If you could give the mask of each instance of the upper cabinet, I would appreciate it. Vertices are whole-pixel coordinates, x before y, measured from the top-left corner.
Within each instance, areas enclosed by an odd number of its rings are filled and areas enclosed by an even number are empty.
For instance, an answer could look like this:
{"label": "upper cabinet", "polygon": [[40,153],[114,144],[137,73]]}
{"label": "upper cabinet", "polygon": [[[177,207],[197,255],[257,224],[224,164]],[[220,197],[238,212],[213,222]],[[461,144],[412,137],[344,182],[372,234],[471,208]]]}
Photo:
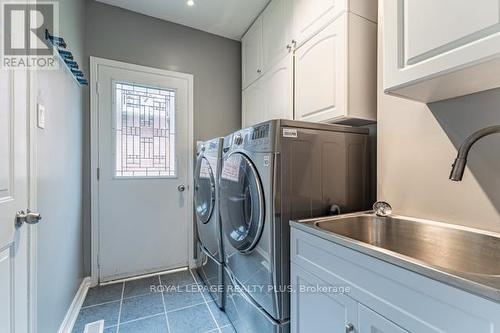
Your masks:
{"label": "upper cabinet", "polygon": [[242,128],[248,127],[263,121],[264,117],[263,98],[263,92],[262,87],[259,80],[245,89],[242,93]]}
{"label": "upper cabinet", "polygon": [[382,11],[384,39],[383,43],[384,87],[385,92],[424,102],[432,102],[468,94],[484,90],[500,87],[500,17],[500,0],[466,1],[444,0],[384,0]]}
{"label": "upper cabinet", "polygon": [[346,20],[345,16],[332,23],[325,29],[301,46],[295,53],[295,107],[297,119],[307,121],[328,121],[340,116],[345,108],[345,87],[347,79],[347,69],[345,65],[347,61]]}
{"label": "upper cabinet", "polygon": [[292,38],[299,46],[307,40],[316,34],[341,15],[347,11],[349,11],[373,22],[377,22],[377,0],[288,0],[292,2],[293,12]]}
{"label": "upper cabinet", "polygon": [[376,121],[376,68],[377,64],[376,45],[377,24],[349,12],[342,15],[298,48],[295,53],[295,116],[297,120],[320,122],[332,122],[359,125]]}
{"label": "upper cabinet", "polygon": [[263,62],[262,57],[262,51],[263,47],[262,40],[262,19],[260,16],[249,29],[242,39],[242,85],[243,89],[247,87],[259,77],[262,73],[262,66]]}
{"label": "upper cabinet", "polygon": [[[249,126],[257,122],[279,117],[318,122],[338,122],[355,125],[376,121],[376,98],[377,0],[272,0],[242,38],[243,116],[243,126]],[[265,100],[256,102],[259,97]]]}
{"label": "upper cabinet", "polygon": [[293,119],[293,62],[292,55],[290,54],[284,58],[272,67],[259,79],[242,92],[242,126],[245,127],[251,126],[264,121],[272,119]]}
{"label": "upper cabinet", "polygon": [[309,0],[289,0],[293,2],[293,38],[299,45],[314,35],[325,27],[328,23],[332,22],[335,18],[346,10],[346,0],[317,0],[313,1]]}
{"label": "upper cabinet", "polygon": [[289,19],[290,15],[289,0],[275,0],[269,3],[269,4],[261,15],[262,21],[262,46],[263,66],[264,72],[271,68],[274,64],[285,56],[291,51],[290,30]]}

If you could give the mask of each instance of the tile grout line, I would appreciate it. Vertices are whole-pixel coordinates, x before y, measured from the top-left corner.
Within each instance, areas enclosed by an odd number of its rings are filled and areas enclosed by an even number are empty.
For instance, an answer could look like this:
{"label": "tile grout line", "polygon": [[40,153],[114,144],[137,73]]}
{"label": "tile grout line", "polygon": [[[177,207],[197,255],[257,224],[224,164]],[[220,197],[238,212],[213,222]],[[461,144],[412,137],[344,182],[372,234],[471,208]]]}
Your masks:
{"label": "tile grout line", "polygon": [[[164,297],[164,294],[162,290],[161,295],[163,305],[164,313],[166,321],[167,327],[167,332],[170,333],[170,329],[168,317],[167,313],[166,308]],[[160,286],[162,285],[162,283],[160,275],[158,275],[158,278]]]}
{"label": "tile grout line", "polygon": [[219,332],[221,331],[217,328],[207,331],[202,332],[204,333],[210,333]]}
{"label": "tile grout line", "polygon": [[121,302],[120,301],[120,299],[115,300],[106,302],[100,303],[89,305],[88,305],[80,308],[82,309],[86,309],[98,306],[107,305],[113,303]]}
{"label": "tile grout line", "polygon": [[138,321],[152,318],[157,317],[163,315],[163,313],[156,313],[158,314],[149,315],[133,319],[126,321],[125,321],[121,323],[122,325],[127,324]]}
{"label": "tile grout line", "polygon": [[[203,297],[203,301],[202,301],[198,303],[168,310],[166,310],[166,305],[163,298],[164,293],[162,292],[161,291],[162,302],[164,305],[164,312],[168,314],[169,313],[175,312],[183,310],[202,305],[207,303]],[[144,316],[130,320],[122,322],[121,323],[121,324],[125,324],[136,321],[150,318],[162,315],[164,313],[157,313],[150,315]],[[127,300],[136,297],[123,297],[123,300]],[[116,303],[120,301],[112,301],[114,302],[109,302],[112,303]],[[212,303],[215,301],[208,301],[208,303]],[[145,294],[141,296],[144,296],[148,295],[149,294]],[[118,325],[112,325],[112,327],[116,326]]]}
{"label": "tile grout line", "polygon": [[122,292],[121,294],[119,310],[118,317],[117,328],[116,332],[119,333],[119,328],[121,319],[121,315],[123,300],[125,286],[125,282],[123,282],[122,288]]}
{"label": "tile grout line", "polygon": [[[89,305],[82,307],[81,309],[91,308],[92,307],[110,304],[113,303],[120,302],[121,300],[122,299],[118,299],[116,300],[105,302]],[[127,300],[144,296],[147,296],[155,293],[147,292],[149,293],[144,293],[136,295],[125,297],[124,295],[123,300]]]}
{"label": "tile grout line", "polygon": [[228,327],[232,327],[232,325],[231,324],[227,324],[223,326],[222,325],[219,329],[215,328],[217,329],[213,329],[208,331],[202,332],[205,333],[211,333],[217,331],[215,330],[221,331],[221,329]]}
{"label": "tile grout line", "polygon": [[180,272],[187,271],[189,267],[183,267],[175,269],[174,269],[146,274],[135,276],[128,278],[124,278],[101,283],[100,286],[106,286],[110,285],[139,280],[151,277],[159,276],[168,274],[172,274]]}
{"label": "tile grout line", "polygon": [[170,310],[169,310],[165,312],[169,313],[175,312],[187,309],[198,306],[205,304],[207,303],[204,301],[202,301],[202,302],[186,306]]}
{"label": "tile grout line", "polygon": [[199,289],[200,287],[198,282],[191,269],[189,271],[191,274],[195,282],[202,297],[203,298],[211,316],[214,321],[216,325],[216,329],[220,332],[221,332],[219,324],[215,318],[214,314],[213,314],[211,309],[207,301],[203,292]]}
{"label": "tile grout line", "polygon": [[[163,313],[159,313],[130,320],[125,322],[121,322],[121,313],[122,315],[123,302],[128,299],[149,295],[148,294],[144,294],[127,297],[125,297],[124,291],[126,282],[122,282],[122,288],[120,298],[119,300],[111,301],[87,306],[87,308],[96,307],[94,306],[116,303],[120,302],[119,307],[118,317],[116,325],[112,325],[106,328],[116,328],[116,333],[118,333],[121,325],[140,320],[151,318],[159,316],[164,315],[166,320],[167,324],[168,333],[172,332],[171,331],[168,314],[169,313],[186,309],[204,304],[208,307],[209,312],[214,322],[216,327],[208,332],[221,332],[221,327],[216,319],[212,310],[210,307],[209,303],[216,303],[208,298],[202,291],[204,287],[201,283],[202,282],[198,283],[198,281],[191,270],[189,270],[190,275],[194,281],[194,283],[197,287],[198,291],[202,297],[202,301],[199,303],[167,311],[166,307],[166,303],[164,297],[164,293],[162,290],[160,297],[162,297]],[[158,275],[158,282],[162,285],[162,280],[160,275]],[[187,286],[193,282],[185,284]],[[227,324],[222,327],[228,326]]]}

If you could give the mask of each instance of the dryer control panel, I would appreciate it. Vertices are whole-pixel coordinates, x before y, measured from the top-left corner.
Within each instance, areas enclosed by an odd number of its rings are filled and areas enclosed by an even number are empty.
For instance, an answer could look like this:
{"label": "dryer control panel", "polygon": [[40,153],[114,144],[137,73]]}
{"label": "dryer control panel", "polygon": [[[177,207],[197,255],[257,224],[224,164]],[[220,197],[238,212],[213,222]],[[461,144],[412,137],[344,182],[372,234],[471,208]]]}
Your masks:
{"label": "dryer control panel", "polygon": [[232,137],[232,142],[231,149],[243,149],[254,152],[268,152],[272,151],[273,143],[273,134],[274,128],[271,122],[268,122],[251,127],[243,129],[239,131],[234,133]]}
{"label": "dryer control panel", "polygon": [[251,139],[253,141],[260,141],[265,140],[269,138],[269,124],[266,124],[262,125],[255,127],[252,128]]}
{"label": "dryer control panel", "polygon": [[233,146],[238,147],[260,151],[269,149],[270,137],[270,124],[264,124],[253,127],[247,128],[235,133],[233,137]]}

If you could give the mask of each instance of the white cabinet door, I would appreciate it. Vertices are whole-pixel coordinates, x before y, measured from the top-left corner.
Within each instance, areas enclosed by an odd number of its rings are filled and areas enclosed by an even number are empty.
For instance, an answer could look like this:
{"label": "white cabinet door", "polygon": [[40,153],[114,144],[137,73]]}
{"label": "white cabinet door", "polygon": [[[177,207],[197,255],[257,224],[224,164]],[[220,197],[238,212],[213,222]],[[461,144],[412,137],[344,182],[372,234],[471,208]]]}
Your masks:
{"label": "white cabinet door", "polygon": [[[494,87],[500,84],[497,73],[500,66],[500,0],[466,1],[444,0],[385,0],[382,6],[384,39],[384,89],[388,92],[427,102],[458,96]],[[480,67],[479,64],[489,62],[487,66]]]}
{"label": "white cabinet door", "polygon": [[318,333],[341,332],[357,332],[355,325],[357,324],[357,302],[345,295],[334,291],[335,286],[329,285],[315,276],[307,272],[297,265],[292,263],[291,270],[292,291],[291,310],[291,333],[313,332]]}
{"label": "white cabinet door", "polygon": [[242,93],[242,127],[248,127],[272,119],[293,119],[293,56],[290,54],[267,71],[262,77],[245,89]]}
{"label": "white cabinet door", "polygon": [[359,327],[358,333],[407,333],[409,332],[375,312],[359,303],[358,313],[359,319],[358,329]]}
{"label": "white cabinet door", "polygon": [[263,105],[263,99],[261,85],[261,80],[258,80],[248,87],[242,92],[242,126],[243,128],[251,126],[262,121],[265,119]]}
{"label": "white cabinet door", "polygon": [[290,51],[286,46],[291,46],[290,35],[289,31],[291,18],[288,8],[288,0],[272,0],[262,14],[262,32],[263,70],[266,71],[278,60],[284,57]]}
{"label": "white cabinet door", "polygon": [[270,69],[262,78],[262,87],[264,115],[263,115],[266,119],[263,120],[278,119],[293,119],[293,56],[290,54]]}
{"label": "white cabinet door", "polygon": [[[291,0],[293,3],[293,39],[295,39],[299,45],[314,35],[331,22],[338,16],[344,12],[347,8],[347,0]],[[374,0],[366,0],[369,1],[376,1]]]}
{"label": "white cabinet door", "polygon": [[242,85],[243,89],[247,87],[259,77],[262,72],[262,19],[260,16],[254,23],[243,37],[242,40]]}
{"label": "white cabinet door", "polygon": [[335,21],[296,50],[295,57],[295,116],[297,120],[324,122],[345,115],[347,81],[347,66],[346,55],[347,51],[346,14]]}
{"label": "white cabinet door", "polygon": [[29,266],[28,255],[30,251],[28,241],[28,229],[33,227],[26,224],[15,227],[16,212],[27,209],[28,205],[29,143],[29,103],[29,85],[27,72],[20,69],[16,70],[2,70],[0,77],[0,145],[0,332],[28,332],[28,304],[29,295],[28,271]]}

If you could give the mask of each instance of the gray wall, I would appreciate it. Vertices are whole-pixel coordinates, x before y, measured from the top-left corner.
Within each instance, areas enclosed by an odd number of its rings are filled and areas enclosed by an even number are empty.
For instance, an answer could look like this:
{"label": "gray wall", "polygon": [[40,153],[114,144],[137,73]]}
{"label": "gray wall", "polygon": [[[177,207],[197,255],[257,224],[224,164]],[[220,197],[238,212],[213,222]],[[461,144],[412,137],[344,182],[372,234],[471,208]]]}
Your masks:
{"label": "gray wall", "polygon": [[[241,60],[240,42],[224,38],[194,29],[93,1],[87,0],[87,55],[111,59],[141,65],[194,74],[194,141],[202,140],[225,135],[239,128],[241,123]],[[89,206],[85,206],[85,262],[86,272],[90,274],[90,231]],[[85,198],[90,198],[88,186],[90,174],[86,171],[85,180]],[[86,142],[89,143],[88,120],[86,118]],[[89,170],[89,151],[86,151],[86,169]]]}
{"label": "gray wall", "polygon": [[[37,191],[38,209],[44,218],[38,227],[37,260],[38,272],[38,282],[37,295],[38,303],[37,326],[38,332],[57,332],[60,325],[78,289],[83,277],[82,222],[82,198],[83,96],[84,88],[79,88],[67,70],[62,66],[58,71],[39,71],[37,75],[37,101],[46,106],[46,128],[37,130],[37,148],[38,186]],[[79,63],[83,61],[85,24],[84,18],[85,2],[80,0],[64,0],[59,2],[60,12],[60,34],[64,37]]]}
{"label": "gray wall", "polygon": [[[493,135],[478,142],[473,148],[469,156],[468,168],[462,182],[453,182],[448,180],[451,166],[461,142],[470,134],[480,128],[494,124],[500,124],[500,89],[492,90],[428,105],[385,95],[382,90],[382,53],[379,47],[378,144],[378,198],[390,202],[396,213],[500,232],[500,135]],[[379,17],[379,40],[383,40],[382,32],[383,18]]]}

